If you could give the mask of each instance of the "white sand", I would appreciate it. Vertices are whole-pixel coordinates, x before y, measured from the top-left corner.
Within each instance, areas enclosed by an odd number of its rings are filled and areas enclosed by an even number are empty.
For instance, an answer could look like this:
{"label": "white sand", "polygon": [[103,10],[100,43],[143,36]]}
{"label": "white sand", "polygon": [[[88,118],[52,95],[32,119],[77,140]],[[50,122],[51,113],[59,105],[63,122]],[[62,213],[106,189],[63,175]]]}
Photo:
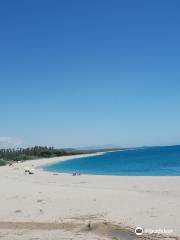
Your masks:
{"label": "white sand", "polygon": [[[104,221],[119,224],[122,226],[133,228],[140,226],[144,228],[173,230],[173,235],[180,236],[180,177],[132,177],[110,176],[99,176],[89,175],[73,176],[70,174],[57,174],[49,172],[45,172],[40,169],[35,169],[35,175],[25,175],[24,170],[24,166],[36,167],[60,160],[66,160],[72,158],[72,157],[66,157],[28,161],[10,166],[0,167],[0,222],[38,222],[45,223],[68,222],[75,221],[85,224],[89,222]],[[50,235],[37,229],[33,231],[24,230],[20,233],[11,229],[1,229],[0,223],[0,238],[5,239],[63,239],[92,239],[103,239],[98,237],[92,233],[84,233],[85,236],[78,232],[71,232],[63,230],[53,230]],[[13,234],[17,237],[13,238]]]}

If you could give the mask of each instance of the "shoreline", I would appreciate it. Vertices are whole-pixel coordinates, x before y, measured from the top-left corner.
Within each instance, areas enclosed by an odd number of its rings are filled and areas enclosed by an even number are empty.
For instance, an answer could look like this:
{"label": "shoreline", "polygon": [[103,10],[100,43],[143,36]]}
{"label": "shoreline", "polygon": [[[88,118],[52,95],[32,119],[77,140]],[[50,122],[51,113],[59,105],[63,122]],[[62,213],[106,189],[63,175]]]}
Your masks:
{"label": "shoreline", "polygon": [[[9,240],[13,239],[13,234],[22,234],[22,238],[15,238],[19,240],[36,237],[40,239],[44,238],[58,240],[59,238],[84,240],[85,239],[98,239],[99,234],[105,239],[111,239],[105,234],[108,226],[108,231],[115,226],[119,226],[122,232],[126,230],[132,234],[133,229],[138,226],[145,228],[158,229],[173,229],[173,236],[180,236],[180,221],[178,217],[180,214],[180,188],[179,190],[180,177],[141,177],[94,175],[90,175],[72,176],[72,174],[62,173],[56,173],[44,171],[41,167],[47,164],[52,164],[61,161],[87,156],[93,156],[106,153],[101,152],[94,154],[90,154],[40,159],[26,161],[9,166],[0,166],[0,223],[19,223],[19,229],[14,229],[0,228],[0,235],[4,234],[3,240]],[[50,236],[46,237],[47,231],[41,231],[40,223],[46,224],[69,223],[73,224],[73,230],[63,229],[50,231],[54,237]],[[24,234],[23,226],[28,222],[32,222],[37,225],[33,231],[27,229]],[[36,169],[33,175],[25,174],[23,169],[28,165]],[[90,221],[95,230],[89,232],[79,230],[87,225]],[[131,239],[126,232],[126,239]],[[76,236],[76,230],[81,234]],[[106,222],[105,226],[101,224]],[[135,233],[133,237],[135,240]]]}
{"label": "shoreline", "polygon": [[[106,154],[108,152],[99,152],[95,153],[81,154],[74,155],[64,156],[63,156],[48,158],[43,158],[31,160],[24,161],[30,163],[35,160],[36,161],[35,165],[37,165],[35,166],[42,169],[45,165],[46,166],[60,162],[71,160],[78,158],[91,157],[95,156],[102,155]],[[38,161],[39,159],[39,162],[36,162]],[[40,162],[43,161],[43,163]]]}

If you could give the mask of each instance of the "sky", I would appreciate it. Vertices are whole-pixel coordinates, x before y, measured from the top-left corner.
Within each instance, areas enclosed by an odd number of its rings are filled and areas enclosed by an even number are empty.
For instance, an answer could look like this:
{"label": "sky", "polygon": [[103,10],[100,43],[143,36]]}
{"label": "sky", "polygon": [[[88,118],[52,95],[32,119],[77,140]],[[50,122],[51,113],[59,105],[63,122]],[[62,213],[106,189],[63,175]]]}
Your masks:
{"label": "sky", "polygon": [[141,0],[53,0],[33,0],[29,1],[19,0],[0,1],[0,147],[9,146],[20,146],[45,145],[59,147],[72,147],[107,144],[113,144],[117,146],[139,146],[180,144],[180,5],[180,0],[153,0],[149,1]]}

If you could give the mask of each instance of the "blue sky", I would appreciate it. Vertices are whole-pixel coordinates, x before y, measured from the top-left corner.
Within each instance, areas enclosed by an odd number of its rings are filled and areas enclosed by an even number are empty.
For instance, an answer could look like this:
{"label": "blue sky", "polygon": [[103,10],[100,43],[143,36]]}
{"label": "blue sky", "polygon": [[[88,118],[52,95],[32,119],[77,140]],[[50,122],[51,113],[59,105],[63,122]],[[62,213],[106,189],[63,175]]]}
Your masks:
{"label": "blue sky", "polygon": [[33,0],[29,1],[19,0],[7,0],[0,3],[0,107],[0,146],[20,144],[24,146],[36,144],[67,147],[71,147],[101,144],[113,144],[121,146],[160,145],[180,144],[180,13],[180,2],[175,0],[153,0],[149,1],[139,0],[93,0],[89,1],[79,0]]}

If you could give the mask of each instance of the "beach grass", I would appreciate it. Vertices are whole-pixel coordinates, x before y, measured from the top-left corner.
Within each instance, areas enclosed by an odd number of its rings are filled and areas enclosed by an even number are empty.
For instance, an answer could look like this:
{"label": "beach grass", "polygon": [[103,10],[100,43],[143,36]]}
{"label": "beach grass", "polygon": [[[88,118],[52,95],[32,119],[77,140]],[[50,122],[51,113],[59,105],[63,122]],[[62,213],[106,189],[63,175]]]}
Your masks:
{"label": "beach grass", "polygon": [[7,161],[6,161],[2,159],[0,159],[0,166],[3,166],[7,164]]}

